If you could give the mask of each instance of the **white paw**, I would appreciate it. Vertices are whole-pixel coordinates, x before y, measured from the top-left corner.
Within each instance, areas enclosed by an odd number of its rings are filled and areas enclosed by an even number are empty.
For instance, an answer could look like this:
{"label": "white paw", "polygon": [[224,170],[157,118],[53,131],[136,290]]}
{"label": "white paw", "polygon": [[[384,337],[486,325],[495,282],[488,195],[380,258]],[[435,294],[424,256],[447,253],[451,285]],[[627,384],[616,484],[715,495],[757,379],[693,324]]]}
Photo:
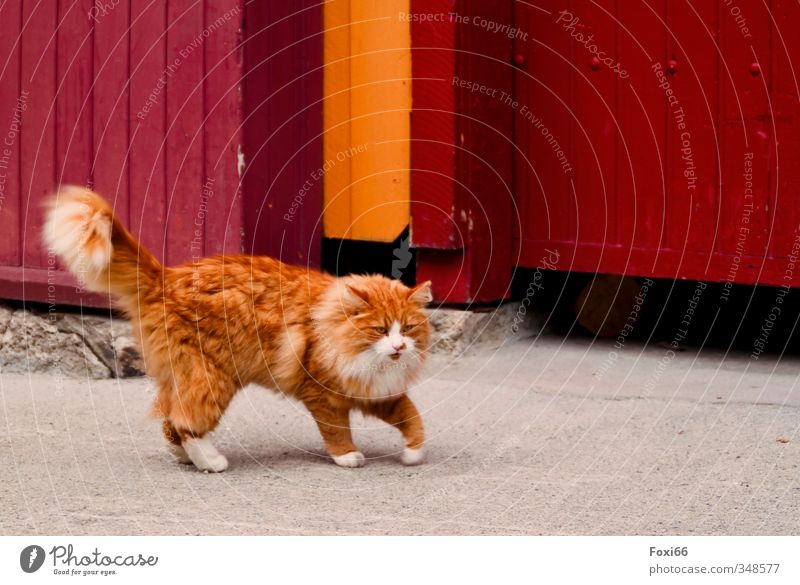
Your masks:
{"label": "white paw", "polygon": [[353,468],[362,467],[365,463],[365,457],[360,451],[353,451],[340,456],[331,456],[336,464],[342,467]]}
{"label": "white paw", "polygon": [[421,447],[416,449],[406,448],[403,452],[401,456],[401,462],[406,465],[415,465],[419,464],[423,461],[424,457],[424,449]]}
{"label": "white paw", "polygon": [[205,437],[200,439],[187,439],[183,446],[188,456],[194,464],[199,470],[213,472],[221,472],[226,470],[228,466],[228,460],[220,453],[216,449],[208,438]]}
{"label": "white paw", "polygon": [[189,457],[184,448],[180,445],[171,444],[168,444],[168,448],[173,458],[178,462],[182,464],[192,464],[192,461]]}

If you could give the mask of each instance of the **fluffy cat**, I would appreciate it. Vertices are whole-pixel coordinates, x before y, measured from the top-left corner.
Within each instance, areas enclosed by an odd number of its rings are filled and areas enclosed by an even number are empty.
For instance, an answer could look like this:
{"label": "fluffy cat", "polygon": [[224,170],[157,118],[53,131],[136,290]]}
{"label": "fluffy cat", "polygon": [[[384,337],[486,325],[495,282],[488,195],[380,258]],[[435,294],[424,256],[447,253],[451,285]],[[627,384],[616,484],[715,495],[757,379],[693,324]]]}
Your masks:
{"label": "fluffy cat", "polygon": [[219,473],[228,467],[227,460],[208,439],[237,390],[252,382],[300,400],[315,418],[326,448],[338,466],[359,468],[366,460],[353,443],[348,419],[351,409],[380,418],[402,432],[406,446],[400,460],[408,465],[422,462],[424,435],[422,420],[406,392],[419,373],[430,344],[430,327],[423,307],[431,301],[430,281],[411,288],[382,276],[349,276],[339,278],[310,269],[287,265],[269,257],[219,256],[176,267],[165,267],[127,231],[102,197],[81,187],[64,187],[48,201],[43,240],[90,291],[110,293],[130,318],[148,371],[159,387],[153,413],[163,419],[164,434],[175,457],[202,470]]}

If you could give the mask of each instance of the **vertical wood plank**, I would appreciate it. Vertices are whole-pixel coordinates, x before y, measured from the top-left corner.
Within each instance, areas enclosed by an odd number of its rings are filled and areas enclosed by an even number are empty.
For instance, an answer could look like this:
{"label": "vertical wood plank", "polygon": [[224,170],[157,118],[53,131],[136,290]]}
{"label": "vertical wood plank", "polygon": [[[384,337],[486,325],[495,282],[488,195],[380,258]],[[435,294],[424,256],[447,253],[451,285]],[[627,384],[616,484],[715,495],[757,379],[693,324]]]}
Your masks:
{"label": "vertical wood plank", "polygon": [[[800,36],[796,32],[796,26],[800,19],[800,4],[787,0],[773,0],[772,5],[773,24],[771,69],[773,118],[776,126],[776,142],[779,147],[773,154],[770,165],[771,189],[773,196],[771,217],[773,222],[773,233],[768,254],[773,257],[785,258],[792,253],[795,238],[800,234],[800,167],[797,163],[800,158],[800,144],[797,139],[800,134],[800,111],[797,106],[800,99],[800,74],[797,70],[797,63],[800,56]],[[795,271],[794,285],[799,281]]]}
{"label": "vertical wood plank", "polygon": [[242,98],[239,89],[243,70],[240,43],[240,24],[244,17],[239,0],[226,0],[206,3],[205,21],[209,27],[215,27],[214,32],[207,38],[205,47],[206,79],[204,85],[206,109],[206,121],[204,127],[205,157],[205,182],[196,213],[206,215],[205,249],[207,254],[230,253],[241,253],[243,244],[241,233],[243,217],[242,197],[238,165],[238,153],[242,146],[242,135],[241,126],[237,121],[243,118]]}
{"label": "vertical wood plank", "polygon": [[202,85],[204,66],[203,60],[204,26],[203,3],[196,0],[176,0],[168,4],[167,67],[173,67],[174,71],[169,77],[167,87],[167,149],[166,156],[167,231],[169,235],[166,258],[169,264],[179,264],[204,255],[205,219],[200,220],[196,217],[196,205],[200,198],[203,181],[203,165],[204,161],[202,128],[204,107]]}
{"label": "vertical wood plank", "polygon": [[168,234],[165,218],[166,208],[165,164],[166,155],[165,128],[167,87],[170,73],[166,70],[166,5],[156,0],[131,0],[131,39],[130,120],[131,134],[130,157],[130,227],[145,246],[163,260]]}
{"label": "vertical wood plank", "polygon": [[[736,256],[748,255],[763,259],[767,252],[769,203],[769,169],[773,146],[773,130],[770,118],[768,88],[772,69],[769,57],[770,31],[771,26],[768,12],[762,7],[754,3],[745,5],[749,36],[743,35],[733,15],[724,6],[720,6],[719,37],[721,59],[719,71],[720,81],[720,135],[722,172],[717,250],[724,254]],[[754,76],[753,64],[759,64],[761,73]]]}
{"label": "vertical wood plank", "polygon": [[95,9],[97,13],[95,20],[94,53],[95,86],[94,97],[94,122],[93,126],[95,159],[93,169],[94,185],[97,190],[111,201],[117,215],[129,226],[129,166],[127,161],[129,142],[129,93],[128,82],[130,70],[129,47],[130,2],[122,2],[110,8],[101,8],[104,3],[96,0]]}
{"label": "vertical wood plank", "polygon": [[617,215],[620,245],[626,248],[657,250],[666,239],[665,211],[667,167],[672,163],[666,157],[666,123],[669,105],[662,89],[658,86],[652,67],[654,62],[663,63],[667,35],[663,19],[665,15],[665,0],[650,0],[645,3],[622,4],[616,13],[619,20],[620,50],[629,78],[620,82],[619,106],[618,110],[621,129],[617,163],[619,176]]}
{"label": "vertical wood plank", "polygon": [[[513,266],[519,255],[513,244],[519,244],[519,218],[513,201],[514,109],[502,96],[511,96],[515,75],[511,67],[513,42],[509,35],[492,32],[475,24],[488,21],[510,28],[514,21],[514,6],[508,3],[481,4],[458,1],[452,12],[452,26],[445,26],[443,32],[454,34],[452,70],[446,71],[447,60],[438,61],[436,70],[450,84],[453,97],[453,136],[445,139],[455,145],[452,177],[453,201],[449,209],[439,210],[450,215],[455,231],[446,249],[424,248],[417,250],[416,280],[432,279],[434,297],[437,301],[471,304],[506,298],[509,294]],[[433,39],[433,46],[447,48],[448,39]],[[420,4],[419,11],[426,15],[425,7]],[[442,151],[443,159],[448,160],[446,151]],[[483,86],[484,91],[472,91]]]}
{"label": "vertical wood plank", "polygon": [[[673,58],[677,64],[675,74],[667,77],[678,100],[678,105],[672,108],[667,120],[669,173],[667,214],[668,232],[668,245],[672,249],[707,253],[709,259],[713,251],[718,211],[719,145],[718,138],[718,63],[716,37],[718,28],[717,5],[713,3],[697,3],[669,2],[667,7],[669,39],[667,60]],[[682,108],[681,117],[677,112]]]}
{"label": "vertical wood plank", "polygon": [[[510,293],[511,276],[518,253],[512,251],[519,219],[514,210],[513,192],[513,112],[500,96],[511,93],[513,88],[512,41],[507,35],[499,35],[472,24],[458,25],[456,47],[462,56],[456,60],[456,76],[493,89],[493,95],[477,93],[457,85],[455,97],[457,106],[456,144],[464,147],[456,151],[456,188],[455,219],[466,241],[465,276],[468,280],[468,296],[462,302],[478,302],[506,298]],[[456,12],[469,16],[471,24],[482,18],[509,27],[513,21],[513,6],[502,3],[479,7],[467,2],[458,2]]]}
{"label": "vertical wood plank", "polygon": [[569,3],[562,0],[547,0],[536,5],[542,9],[522,3],[516,4],[517,24],[528,36],[516,41],[515,54],[521,62],[515,76],[514,99],[519,103],[515,109],[515,138],[518,148],[515,173],[516,192],[526,194],[519,198],[524,238],[554,241],[574,241],[575,234],[572,228],[577,213],[571,185],[574,175],[575,154],[572,145],[571,137],[574,113],[571,107],[571,85],[572,71],[570,66],[571,40],[561,23],[556,23],[562,10],[569,11]]}
{"label": "vertical wood plank", "polygon": [[44,267],[47,262],[47,253],[41,241],[40,225],[42,221],[41,202],[55,187],[56,162],[55,157],[56,143],[55,106],[56,84],[56,30],[58,7],[56,3],[27,0],[22,4],[25,27],[22,34],[21,92],[27,92],[27,108],[23,115],[23,128],[20,141],[21,157],[22,202],[23,216],[19,218],[22,225],[23,262],[26,267]]}
{"label": "vertical wood plank", "polygon": [[20,95],[22,6],[20,2],[4,2],[0,7],[0,142],[0,203],[0,229],[4,235],[0,242],[0,263],[7,266],[18,266],[20,262],[20,238],[21,146],[21,128],[22,114],[18,100],[22,99],[24,105],[29,98]]}
{"label": "vertical wood plank", "polygon": [[[245,249],[250,252],[261,247],[263,241],[257,240],[265,230],[261,224],[263,211],[274,208],[273,196],[268,190],[274,178],[269,167],[270,109],[270,72],[271,64],[269,48],[269,35],[274,33],[269,27],[271,2],[249,3],[245,7],[246,34],[244,43],[245,75],[243,81],[245,118],[247,122],[243,127],[243,151],[246,165],[244,171],[243,180],[245,204]],[[281,231],[286,230],[282,221]]]}
{"label": "vertical wood plank", "polygon": [[247,6],[247,20],[245,103],[244,149],[247,166],[245,177],[245,228],[247,232],[246,249],[254,253],[272,255],[290,263],[318,265],[320,252],[323,166],[322,159],[322,6],[311,0],[293,4],[252,3]]}
{"label": "vertical wood plank", "polygon": [[413,77],[412,98],[413,110],[411,118],[411,242],[415,247],[454,248],[460,245],[453,219],[454,202],[455,144],[455,113],[453,79],[455,68],[455,22],[449,15],[454,13],[454,0],[411,0],[411,14],[430,14],[443,15],[441,22],[421,20],[411,22],[412,72]]}
{"label": "vertical wood plank", "polygon": [[92,185],[93,135],[92,129],[93,115],[93,20],[89,17],[93,12],[94,0],[69,0],[59,2],[58,65],[57,127],[56,132],[58,169],[57,184]]}
{"label": "vertical wood plank", "polygon": [[[273,255],[289,261],[281,243],[288,233],[302,229],[301,222],[294,220],[281,222],[279,230],[269,222],[271,215],[289,212],[290,207],[282,196],[284,192],[291,192],[299,197],[302,183],[299,179],[299,171],[294,165],[286,164],[290,155],[276,145],[289,144],[296,148],[296,120],[290,119],[296,112],[296,85],[292,82],[292,56],[284,49],[294,38],[297,24],[291,16],[294,11],[291,5],[278,2],[268,2],[268,7],[263,14],[260,28],[266,29],[261,38],[266,57],[260,73],[267,76],[260,78],[266,89],[262,110],[266,115],[261,142],[261,152],[253,161],[253,166],[263,164],[267,175],[263,188],[264,196],[258,211],[257,226],[253,231],[254,237],[253,250],[269,250]],[[302,211],[307,201],[305,194],[299,200],[297,210]],[[264,163],[258,162],[259,157]]]}
{"label": "vertical wood plank", "polygon": [[[323,164],[323,102],[322,98],[323,84],[323,6],[311,0],[305,4],[300,27],[300,38],[304,40],[300,45],[302,59],[299,65],[299,97],[298,102],[301,106],[301,114],[299,118],[299,131],[302,145],[298,167],[299,175],[304,182],[308,177],[308,169],[320,169]],[[289,244],[299,247],[299,253],[295,254],[298,262],[319,268],[321,262],[322,216],[323,182],[317,181],[309,193],[303,228]]]}
{"label": "vertical wood plank", "polygon": [[[572,46],[574,123],[572,133],[575,173],[574,182],[577,213],[575,232],[578,243],[594,243],[606,246],[616,244],[617,175],[617,144],[619,133],[616,120],[616,103],[619,80],[617,73],[604,63],[594,63],[592,53],[576,39]],[[575,3],[573,15],[578,19],[568,34],[594,35],[593,43],[607,54],[614,62],[625,61],[616,52],[616,24],[606,12],[614,13],[614,1],[605,0],[596,4]]]}

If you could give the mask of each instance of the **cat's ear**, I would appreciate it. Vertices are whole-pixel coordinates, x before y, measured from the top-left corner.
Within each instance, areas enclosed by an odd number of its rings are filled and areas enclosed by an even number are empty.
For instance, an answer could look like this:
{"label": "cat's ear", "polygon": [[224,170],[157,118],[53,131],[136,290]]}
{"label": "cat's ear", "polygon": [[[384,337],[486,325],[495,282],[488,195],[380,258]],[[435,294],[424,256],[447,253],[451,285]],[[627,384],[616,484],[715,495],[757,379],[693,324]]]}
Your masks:
{"label": "cat's ear", "polygon": [[424,306],[431,302],[433,299],[431,288],[431,281],[426,281],[411,289],[408,297],[410,301],[420,305],[420,306]]}
{"label": "cat's ear", "polygon": [[359,304],[366,303],[368,306],[370,303],[369,295],[367,291],[361,289],[356,286],[348,283],[345,287],[349,297],[355,304]]}

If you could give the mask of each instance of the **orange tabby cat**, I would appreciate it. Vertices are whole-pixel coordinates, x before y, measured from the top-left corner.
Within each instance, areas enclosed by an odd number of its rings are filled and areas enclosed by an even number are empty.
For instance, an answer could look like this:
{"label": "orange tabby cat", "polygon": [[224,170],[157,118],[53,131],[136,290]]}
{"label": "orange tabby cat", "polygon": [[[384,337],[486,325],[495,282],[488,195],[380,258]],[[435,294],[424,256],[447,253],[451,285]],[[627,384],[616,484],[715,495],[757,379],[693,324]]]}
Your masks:
{"label": "orange tabby cat", "polygon": [[228,463],[208,439],[237,390],[252,382],[301,400],[315,418],[328,452],[340,467],[361,467],[365,460],[352,441],[348,414],[354,409],[379,418],[399,429],[407,444],[401,458],[406,465],[422,462],[424,434],[421,419],[406,391],[421,369],[430,341],[430,328],[423,307],[432,300],[429,281],[412,289],[382,276],[349,276],[341,278],[285,264],[268,257],[233,256],[215,257],[176,267],[164,267],[124,227],[101,196],[79,187],[65,187],[49,200],[44,233],[45,242],[90,291],[110,292],[131,320],[148,372],[155,380],[159,389],[153,412],[164,419],[163,430],[177,459],[213,473],[226,470]]}

